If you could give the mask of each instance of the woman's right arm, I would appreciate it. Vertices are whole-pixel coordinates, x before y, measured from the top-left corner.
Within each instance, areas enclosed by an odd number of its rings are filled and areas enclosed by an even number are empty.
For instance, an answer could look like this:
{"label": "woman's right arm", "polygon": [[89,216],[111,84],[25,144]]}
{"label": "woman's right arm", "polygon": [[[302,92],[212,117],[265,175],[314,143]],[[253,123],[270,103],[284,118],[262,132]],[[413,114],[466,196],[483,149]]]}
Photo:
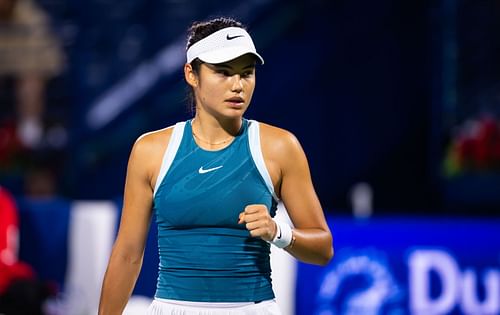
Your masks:
{"label": "woman's right arm", "polygon": [[153,156],[157,153],[151,136],[147,135],[138,139],[133,147],[128,164],[124,195],[124,204],[118,233],[103,281],[99,307],[99,315],[115,315],[122,314],[134,287],[142,265],[143,255],[151,218],[153,191],[151,184],[152,175],[155,169]]}

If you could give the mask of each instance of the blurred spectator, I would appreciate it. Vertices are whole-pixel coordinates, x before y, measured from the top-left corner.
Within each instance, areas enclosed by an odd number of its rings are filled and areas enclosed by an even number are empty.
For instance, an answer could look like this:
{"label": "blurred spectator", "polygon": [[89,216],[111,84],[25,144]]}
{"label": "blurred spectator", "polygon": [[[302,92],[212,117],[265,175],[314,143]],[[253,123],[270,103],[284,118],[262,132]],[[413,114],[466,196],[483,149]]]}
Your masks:
{"label": "blurred spectator", "polygon": [[13,198],[4,188],[0,187],[0,314],[11,315],[35,315],[42,314],[42,306],[43,302],[47,296],[48,290],[36,280],[34,271],[29,265],[18,260],[19,232],[19,223],[17,209]]}
{"label": "blurred spectator", "polygon": [[[0,94],[12,104],[2,104],[2,116],[7,112],[3,110],[10,106],[15,114],[15,129],[18,140],[27,148],[31,149],[39,146],[44,136],[45,89],[48,80],[61,73],[63,66],[63,55],[57,38],[50,32],[49,21],[45,13],[30,0],[0,0]],[[5,97],[6,93],[11,95]]]}

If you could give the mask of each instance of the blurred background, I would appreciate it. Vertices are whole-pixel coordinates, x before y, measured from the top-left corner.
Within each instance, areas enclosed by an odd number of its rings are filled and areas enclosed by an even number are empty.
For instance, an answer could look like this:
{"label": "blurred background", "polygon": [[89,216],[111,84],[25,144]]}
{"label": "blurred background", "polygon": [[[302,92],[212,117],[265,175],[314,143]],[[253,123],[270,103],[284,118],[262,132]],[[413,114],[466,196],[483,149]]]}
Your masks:
{"label": "blurred background", "polygon": [[[71,277],[77,255],[72,247],[78,236],[95,236],[95,246],[104,246],[97,271],[105,262],[113,236],[99,234],[103,220],[115,228],[122,197],[127,159],[133,142],[141,134],[190,118],[182,69],[185,58],[186,28],[194,21],[227,14],[246,23],[266,64],[257,68],[257,87],[247,117],[288,129],[296,135],[308,156],[314,184],[332,229],[337,256],[326,269],[298,264],[294,274],[297,280],[291,297],[287,297],[297,314],[500,314],[500,71],[500,2],[492,0],[383,1],[341,0],[251,0],[242,2],[162,0],[100,0],[78,1],[52,0],[0,0],[0,185],[5,198],[0,210],[18,214],[14,225],[19,227],[19,251],[16,278],[31,279],[20,290],[35,290],[44,304],[45,313],[58,314],[69,295],[69,283],[81,281]],[[141,279],[137,285],[141,296],[152,297],[157,261],[152,248]],[[379,280],[387,284],[370,297],[361,299],[361,292]],[[376,278],[365,270],[383,270],[388,277]],[[360,260],[367,262],[366,269],[355,271]],[[76,226],[78,222],[88,224],[88,229]],[[473,259],[469,254],[472,246],[477,254]],[[454,274],[441,272],[448,267]],[[349,277],[340,271],[351,270]],[[0,218],[7,225],[7,215]]]}

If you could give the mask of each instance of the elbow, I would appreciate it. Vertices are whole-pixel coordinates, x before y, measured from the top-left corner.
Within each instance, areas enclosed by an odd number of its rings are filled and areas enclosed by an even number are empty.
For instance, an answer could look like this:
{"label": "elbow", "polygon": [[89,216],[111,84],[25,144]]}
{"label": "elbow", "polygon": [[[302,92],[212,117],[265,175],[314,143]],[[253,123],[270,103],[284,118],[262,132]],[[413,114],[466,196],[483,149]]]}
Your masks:
{"label": "elbow", "polygon": [[333,238],[331,234],[332,233],[328,233],[327,244],[320,261],[319,264],[319,265],[324,266],[328,265],[333,258],[334,257]]}
{"label": "elbow", "polygon": [[332,242],[332,237],[330,233],[328,236],[320,248],[322,248],[317,253],[314,258],[312,263],[316,265],[323,266],[324,266],[328,265],[333,258],[334,254],[334,250]]}
{"label": "elbow", "polygon": [[324,266],[328,265],[333,258],[334,254],[334,251],[333,246],[330,245],[329,247],[322,256],[318,262],[318,265],[323,266]]}
{"label": "elbow", "polygon": [[300,248],[301,249],[297,248],[292,255],[296,258],[303,262],[316,265],[323,266],[328,265],[333,258],[334,254],[333,244],[332,240],[332,236],[330,232],[326,232],[321,235],[321,237],[314,240],[313,244],[305,245]]}
{"label": "elbow", "polygon": [[120,262],[131,266],[141,266],[143,261],[143,257],[144,253],[143,252],[139,253],[134,252],[132,253],[126,252],[128,253],[120,253],[117,258],[118,258]]}
{"label": "elbow", "polygon": [[111,260],[115,260],[117,263],[132,266],[141,266],[143,261],[144,250],[139,249],[127,246],[115,246],[112,251]]}

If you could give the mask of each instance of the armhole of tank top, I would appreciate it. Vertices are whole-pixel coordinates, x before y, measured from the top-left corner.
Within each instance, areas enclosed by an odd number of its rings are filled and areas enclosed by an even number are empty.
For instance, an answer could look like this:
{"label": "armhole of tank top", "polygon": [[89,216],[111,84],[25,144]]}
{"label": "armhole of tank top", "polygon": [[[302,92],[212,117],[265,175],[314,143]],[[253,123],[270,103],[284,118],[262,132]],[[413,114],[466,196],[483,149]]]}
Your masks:
{"label": "armhole of tank top", "polygon": [[264,158],[262,152],[260,140],[259,122],[254,120],[249,120],[248,130],[249,144],[251,154],[254,162],[259,172],[264,180],[267,187],[276,202],[280,201],[275,192],[270,175],[265,164]]}
{"label": "armhole of tank top", "polygon": [[153,197],[154,198],[159,187],[170,167],[175,157],[181,142],[182,138],[184,132],[185,122],[178,122],[174,127],[173,131],[166,150],[163,157],[162,163],[156,182]]}

